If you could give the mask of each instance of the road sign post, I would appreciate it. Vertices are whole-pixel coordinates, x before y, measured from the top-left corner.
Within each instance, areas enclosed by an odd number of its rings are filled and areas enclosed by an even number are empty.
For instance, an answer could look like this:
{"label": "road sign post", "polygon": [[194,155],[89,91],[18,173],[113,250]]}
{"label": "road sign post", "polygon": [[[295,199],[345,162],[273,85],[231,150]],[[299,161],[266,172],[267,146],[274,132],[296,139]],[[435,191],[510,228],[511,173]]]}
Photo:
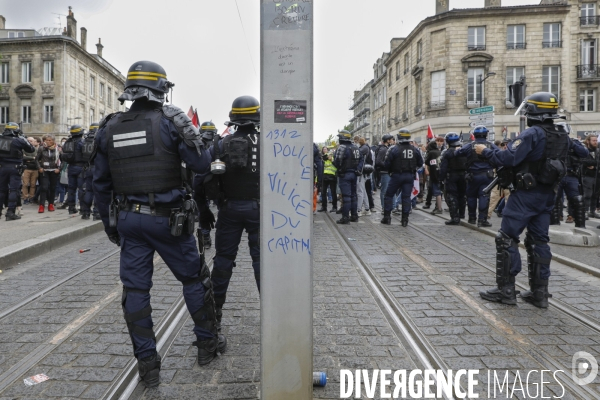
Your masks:
{"label": "road sign post", "polygon": [[261,0],[261,128],[260,161],[261,197],[260,201],[261,325],[261,400],[303,400],[312,398],[313,327],[312,314],[312,242],[313,154],[313,7],[312,1]]}

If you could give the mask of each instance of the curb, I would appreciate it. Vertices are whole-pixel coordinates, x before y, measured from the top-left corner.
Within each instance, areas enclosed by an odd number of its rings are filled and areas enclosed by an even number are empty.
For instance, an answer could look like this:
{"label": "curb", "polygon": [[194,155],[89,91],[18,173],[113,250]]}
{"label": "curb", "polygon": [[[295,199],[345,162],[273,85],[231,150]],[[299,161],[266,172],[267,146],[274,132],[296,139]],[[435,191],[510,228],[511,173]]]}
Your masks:
{"label": "curb", "polygon": [[[600,269],[595,268],[572,259],[553,253],[552,256],[552,260],[556,261],[581,271],[592,275],[600,278]],[[497,232],[489,229],[478,227],[461,220],[460,225],[468,228],[474,230],[478,231],[485,234],[489,236],[495,237]],[[419,211],[426,214],[431,217],[436,217],[445,220],[450,219],[439,215],[433,215],[422,210],[418,209],[414,209],[415,211]],[[525,249],[524,243],[519,243],[519,247]]]}
{"label": "curb", "polygon": [[76,229],[66,228],[47,234],[35,239],[30,239],[18,244],[12,245],[2,249],[2,255],[0,255],[0,269],[7,269],[15,266],[16,264],[41,255],[92,234],[102,231],[104,227],[102,221],[97,221]]}

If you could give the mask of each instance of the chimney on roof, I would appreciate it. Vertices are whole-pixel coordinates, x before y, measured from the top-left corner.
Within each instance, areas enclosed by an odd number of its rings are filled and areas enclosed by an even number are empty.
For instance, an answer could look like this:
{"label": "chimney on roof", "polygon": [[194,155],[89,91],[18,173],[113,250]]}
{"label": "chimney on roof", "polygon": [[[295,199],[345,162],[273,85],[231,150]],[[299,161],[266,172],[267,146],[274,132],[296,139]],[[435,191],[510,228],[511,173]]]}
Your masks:
{"label": "chimney on roof", "polygon": [[80,29],[81,33],[81,38],[80,36],[81,42],[81,46],[85,52],[88,49],[86,48],[87,44],[87,30],[84,26]]}
{"label": "chimney on roof", "polygon": [[99,40],[97,44],[96,43],[97,50],[97,54],[101,59],[102,57],[102,51],[104,46],[101,43],[101,38],[99,38]]}
{"label": "chimney on roof", "polygon": [[493,7],[501,7],[501,0],[485,0],[484,8]]}
{"label": "chimney on roof", "polygon": [[436,15],[442,13],[449,11],[449,0],[436,0]]}
{"label": "chimney on roof", "polygon": [[0,16],[0,29],[5,29],[5,25],[6,21],[5,16],[4,18],[1,14]]}
{"label": "chimney on roof", "polygon": [[74,39],[75,40],[77,40],[77,36],[76,32],[77,26],[77,22],[74,17],[71,6],[69,6],[69,10],[67,18],[67,35]]}
{"label": "chimney on roof", "polygon": [[62,35],[67,36],[67,28],[65,27],[63,27],[63,30]]}

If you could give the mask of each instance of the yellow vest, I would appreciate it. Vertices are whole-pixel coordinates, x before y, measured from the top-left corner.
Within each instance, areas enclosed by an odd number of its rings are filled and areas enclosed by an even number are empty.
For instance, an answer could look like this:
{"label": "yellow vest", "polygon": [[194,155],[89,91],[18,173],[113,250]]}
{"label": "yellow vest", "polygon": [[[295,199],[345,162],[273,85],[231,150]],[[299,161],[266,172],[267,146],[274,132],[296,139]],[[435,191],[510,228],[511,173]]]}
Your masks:
{"label": "yellow vest", "polygon": [[334,166],[332,160],[331,162],[331,157],[326,161],[324,161],[324,174],[336,175],[337,168]]}

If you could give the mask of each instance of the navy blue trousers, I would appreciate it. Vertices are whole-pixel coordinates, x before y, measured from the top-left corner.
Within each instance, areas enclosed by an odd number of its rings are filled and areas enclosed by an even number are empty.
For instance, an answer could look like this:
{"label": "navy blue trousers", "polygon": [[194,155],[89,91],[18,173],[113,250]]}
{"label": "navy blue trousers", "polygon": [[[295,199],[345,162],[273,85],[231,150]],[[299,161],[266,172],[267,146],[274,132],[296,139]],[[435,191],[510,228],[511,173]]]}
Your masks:
{"label": "navy blue trousers", "polygon": [[574,217],[574,213],[575,213],[571,199],[575,197],[580,195],[579,188],[579,182],[577,177],[573,176],[567,175],[561,181],[558,186],[557,192],[556,194],[557,198],[562,199],[564,193],[569,201],[568,204],[568,214]]}
{"label": "navy blue trousers", "polygon": [[399,189],[401,191],[402,211],[403,214],[408,214],[411,209],[411,201],[410,197],[412,192],[415,177],[414,173],[405,172],[401,173],[393,173],[387,187],[384,200],[384,210],[387,215],[392,211],[393,205],[393,200],[394,196]]}
{"label": "navy blue trousers", "polygon": [[357,175],[353,172],[349,171],[338,177],[338,182],[342,196],[343,200],[342,217],[349,217],[351,213],[351,215],[357,215]]}
{"label": "navy blue trousers", "polygon": [[260,292],[260,248],[259,244],[260,208],[256,200],[228,200],[219,210],[215,230],[215,254],[212,275],[213,290],[216,304],[220,305],[224,304],[228,287],[230,281],[243,231],[246,230],[248,237],[248,244],[257,286]]}
{"label": "navy blue trousers", "polygon": [[[448,176],[445,181],[446,203],[449,197],[453,197],[457,200],[458,210],[460,218],[464,218],[466,205],[466,197],[467,183],[465,179],[465,173],[450,172]],[[489,197],[488,199],[488,205],[489,203]]]}
{"label": "navy blue trousers", "polygon": [[[80,203],[82,204],[82,210],[86,210],[89,212],[91,209],[94,198],[93,187],[93,177],[94,167],[92,164],[85,172],[83,191],[83,195],[80,199]],[[95,214],[98,211],[94,209]]]}
{"label": "navy blue trousers", "polygon": [[[150,305],[150,293],[145,291],[149,291],[153,285],[152,278],[154,269],[153,260],[156,251],[179,282],[189,281],[199,276],[201,269],[201,261],[194,236],[185,233],[178,237],[171,236],[168,217],[155,217],[147,215],[121,211],[119,214],[118,229],[121,239],[120,278],[125,287],[136,290],[127,292],[123,305],[127,313],[131,314],[142,310]],[[197,312],[204,304],[205,288],[201,282],[183,286],[183,295],[187,308],[191,315]],[[152,339],[133,334],[134,352],[136,357],[143,358],[152,355],[156,350],[156,342]],[[194,331],[199,341],[215,337],[212,333],[195,325]],[[141,327],[151,329],[153,325],[152,317],[148,316],[133,323]]]}
{"label": "navy blue trousers", "polygon": [[68,201],[69,207],[76,207],[76,198],[79,198],[81,206],[82,211],[89,211],[89,208],[86,208],[85,203],[82,202],[83,194],[84,177],[82,173],[84,167],[73,165],[69,165],[67,173],[68,175]]}
{"label": "navy blue trousers", "polygon": [[8,195],[8,210],[15,211],[22,184],[21,175],[15,165],[6,163],[5,166],[0,167],[0,210],[1,210]]}
{"label": "navy blue trousers", "polygon": [[[550,221],[550,214],[554,206],[554,191],[549,187],[541,187],[528,190],[517,190],[512,194],[503,211],[501,230],[518,243],[521,232],[526,228],[536,242],[535,248],[535,252],[538,257],[547,259],[551,259],[552,255],[548,244],[549,240],[548,234]],[[510,274],[515,277],[521,270],[521,258],[517,248],[511,247],[507,250],[510,254],[511,264],[511,269]],[[540,270],[540,278],[545,280],[549,278],[550,274],[550,264],[546,265],[542,264]]]}
{"label": "navy blue trousers", "polygon": [[477,217],[477,210],[479,210],[479,220],[487,220],[487,211],[489,204],[489,197],[483,195],[483,189],[490,184],[493,179],[488,177],[486,173],[477,173],[473,175],[473,179],[468,183],[466,192],[467,198],[468,214],[470,219]]}

